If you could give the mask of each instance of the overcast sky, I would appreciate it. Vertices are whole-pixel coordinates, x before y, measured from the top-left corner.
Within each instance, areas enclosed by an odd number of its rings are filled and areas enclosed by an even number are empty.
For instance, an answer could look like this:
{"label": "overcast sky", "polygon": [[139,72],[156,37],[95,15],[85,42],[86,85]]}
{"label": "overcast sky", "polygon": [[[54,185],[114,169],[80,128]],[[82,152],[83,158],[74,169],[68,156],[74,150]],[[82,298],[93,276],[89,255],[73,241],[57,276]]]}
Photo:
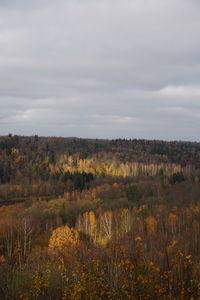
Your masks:
{"label": "overcast sky", "polygon": [[25,135],[71,136],[101,138],[140,138],[174,140],[200,140],[200,0],[55,0],[0,0],[0,135],[11,133]]}

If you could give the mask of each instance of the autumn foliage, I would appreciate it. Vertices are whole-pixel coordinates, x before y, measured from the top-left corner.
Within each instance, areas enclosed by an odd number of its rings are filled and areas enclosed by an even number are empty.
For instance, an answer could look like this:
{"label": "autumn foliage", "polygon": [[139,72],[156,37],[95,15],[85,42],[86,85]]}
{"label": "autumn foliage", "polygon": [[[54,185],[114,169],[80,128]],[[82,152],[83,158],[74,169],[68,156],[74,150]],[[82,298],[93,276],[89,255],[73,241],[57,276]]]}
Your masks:
{"label": "autumn foliage", "polygon": [[196,300],[200,299],[200,166],[199,143],[188,143],[135,140],[97,140],[27,137],[9,136],[0,138],[0,290],[0,299],[11,300],[99,300],[129,300],[153,300]]}
{"label": "autumn foliage", "polygon": [[48,249],[50,257],[51,256],[58,256],[58,257],[64,253],[78,246],[80,240],[78,231],[73,228],[69,228],[68,226],[62,226],[53,230],[52,234],[49,240],[49,244]]}

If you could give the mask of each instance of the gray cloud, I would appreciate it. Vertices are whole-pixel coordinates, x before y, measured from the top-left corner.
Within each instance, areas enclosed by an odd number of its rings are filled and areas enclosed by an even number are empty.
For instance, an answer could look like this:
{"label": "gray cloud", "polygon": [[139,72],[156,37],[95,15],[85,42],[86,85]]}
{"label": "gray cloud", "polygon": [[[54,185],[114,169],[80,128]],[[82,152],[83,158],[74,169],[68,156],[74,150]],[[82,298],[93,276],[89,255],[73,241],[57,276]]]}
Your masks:
{"label": "gray cloud", "polygon": [[83,0],[36,1],[0,0],[0,134],[7,134],[11,132],[18,134],[31,134],[110,138],[122,137],[137,138],[200,140],[199,128],[200,120],[200,41],[198,37],[200,28],[200,3],[196,0],[170,0],[166,1],[156,0]]}

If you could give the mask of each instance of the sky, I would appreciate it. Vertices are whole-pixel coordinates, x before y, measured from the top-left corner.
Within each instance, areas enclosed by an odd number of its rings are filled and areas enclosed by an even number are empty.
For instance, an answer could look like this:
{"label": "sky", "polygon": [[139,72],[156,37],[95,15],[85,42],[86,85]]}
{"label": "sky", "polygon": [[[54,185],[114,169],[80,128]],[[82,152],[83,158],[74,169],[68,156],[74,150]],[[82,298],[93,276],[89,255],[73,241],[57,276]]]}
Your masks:
{"label": "sky", "polygon": [[39,0],[0,0],[0,136],[9,134],[53,136],[97,138],[134,138],[200,141],[200,0],[194,0]]}

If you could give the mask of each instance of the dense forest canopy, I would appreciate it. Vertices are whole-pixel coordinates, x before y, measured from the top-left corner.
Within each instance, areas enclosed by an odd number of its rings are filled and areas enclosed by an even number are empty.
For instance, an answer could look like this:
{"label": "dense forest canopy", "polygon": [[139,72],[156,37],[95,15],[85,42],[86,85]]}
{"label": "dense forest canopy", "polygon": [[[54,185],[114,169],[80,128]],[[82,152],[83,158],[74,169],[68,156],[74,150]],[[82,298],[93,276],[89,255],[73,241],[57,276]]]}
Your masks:
{"label": "dense forest canopy", "polygon": [[183,165],[190,163],[200,167],[200,143],[196,142],[188,142],[174,141],[170,142],[155,140],[120,139],[111,140],[91,139],[72,138],[52,137],[39,137],[36,135],[31,137],[19,136],[10,134],[9,136],[0,136],[0,150],[7,155],[12,154],[12,149],[17,148],[21,154],[30,153],[41,153],[44,155],[49,155],[52,162],[56,158],[55,156],[67,153],[71,155],[79,152],[80,158],[86,158],[93,154],[101,153],[103,152],[116,154],[123,160],[130,161],[132,160],[140,162],[149,163],[163,162],[176,163]]}
{"label": "dense forest canopy", "polygon": [[26,300],[65,299],[69,300],[110,299],[200,299],[200,143],[174,142],[118,139],[114,140],[105,140],[30,136],[0,136],[0,299]]}

